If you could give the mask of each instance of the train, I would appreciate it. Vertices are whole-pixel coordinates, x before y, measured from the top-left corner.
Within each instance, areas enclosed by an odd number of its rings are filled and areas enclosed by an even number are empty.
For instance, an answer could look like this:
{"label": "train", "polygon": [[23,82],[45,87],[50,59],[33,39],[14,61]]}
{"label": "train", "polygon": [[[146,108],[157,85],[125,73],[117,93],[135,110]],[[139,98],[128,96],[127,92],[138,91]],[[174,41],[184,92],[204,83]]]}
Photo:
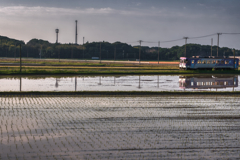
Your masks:
{"label": "train", "polygon": [[220,57],[214,57],[210,56],[208,57],[194,56],[192,57],[180,57],[179,69],[189,70],[204,69],[216,69],[214,70],[222,69],[226,69],[237,70],[239,65],[239,60],[238,58]]}
{"label": "train", "polygon": [[219,76],[209,75],[197,75],[195,76],[179,76],[179,87],[182,89],[212,89],[229,88],[229,87],[232,88],[238,87],[238,76],[236,75],[229,75],[225,76],[217,75]]}

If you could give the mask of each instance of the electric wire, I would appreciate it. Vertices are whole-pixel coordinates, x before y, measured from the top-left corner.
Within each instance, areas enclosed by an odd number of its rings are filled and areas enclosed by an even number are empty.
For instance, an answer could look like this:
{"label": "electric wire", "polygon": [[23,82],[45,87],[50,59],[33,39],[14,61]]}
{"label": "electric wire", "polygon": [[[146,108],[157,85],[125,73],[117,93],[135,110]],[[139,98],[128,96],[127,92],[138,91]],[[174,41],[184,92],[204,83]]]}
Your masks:
{"label": "electric wire", "polygon": [[208,37],[213,36],[218,34],[216,32],[215,34],[206,35],[204,36],[194,37],[190,37],[187,39],[195,39]]}
{"label": "electric wire", "polygon": [[[162,43],[166,43],[178,41],[185,39],[186,39],[185,37],[181,38],[172,40],[162,41],[143,41],[143,40],[128,42],[123,42],[127,44],[132,43],[141,43],[139,42],[143,43],[141,42],[148,43],[156,43],[160,42],[162,45]],[[211,37],[219,34],[224,34],[235,35],[240,34],[240,33],[213,33],[215,34],[203,35],[205,36],[192,37],[188,37],[187,39],[198,39],[207,37]]]}
{"label": "electric wire", "polygon": [[240,33],[221,33],[224,34],[240,34]]}

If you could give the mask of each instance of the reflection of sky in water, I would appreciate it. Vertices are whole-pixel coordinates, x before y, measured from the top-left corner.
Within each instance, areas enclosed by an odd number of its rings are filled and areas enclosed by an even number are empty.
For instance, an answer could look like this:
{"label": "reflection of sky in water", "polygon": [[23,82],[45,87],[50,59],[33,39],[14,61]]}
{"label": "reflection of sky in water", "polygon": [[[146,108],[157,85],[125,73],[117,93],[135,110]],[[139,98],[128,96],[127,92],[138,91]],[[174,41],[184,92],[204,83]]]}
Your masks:
{"label": "reflection of sky in water", "polygon": [[[49,77],[35,77],[39,79],[30,79],[26,77],[21,78],[22,83],[21,88],[22,91],[82,91],[175,91],[184,91],[184,89],[180,88],[179,81],[179,75],[173,76],[156,75],[146,76],[88,76],[64,77],[57,78]],[[7,77],[0,77],[0,91],[20,91],[20,77],[9,78]],[[185,90],[190,91],[210,91],[210,89],[195,89],[189,88],[185,88]],[[218,88],[217,91],[233,91],[233,86],[228,88]],[[239,87],[234,87],[235,92],[240,90]],[[217,89],[211,89],[211,90],[215,91]]]}

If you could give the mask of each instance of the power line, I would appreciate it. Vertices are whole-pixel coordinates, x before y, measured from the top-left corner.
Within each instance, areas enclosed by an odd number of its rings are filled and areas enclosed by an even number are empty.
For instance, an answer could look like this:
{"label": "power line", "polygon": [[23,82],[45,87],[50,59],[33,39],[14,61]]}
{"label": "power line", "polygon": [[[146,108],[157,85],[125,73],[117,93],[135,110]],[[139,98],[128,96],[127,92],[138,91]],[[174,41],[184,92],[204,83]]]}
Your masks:
{"label": "power line", "polygon": [[147,43],[159,43],[157,42],[145,41],[141,41]]}
{"label": "power line", "polygon": [[240,34],[240,33],[221,33],[224,34]]}
{"label": "power line", "polygon": [[213,34],[207,35],[204,36],[194,37],[190,37],[187,39],[195,39],[208,37],[216,35],[217,33]]}
{"label": "power line", "polygon": [[183,40],[183,38],[179,39],[171,40],[165,41],[161,41],[161,43],[165,43],[172,42],[176,41]]}
{"label": "power line", "polygon": [[[189,37],[186,39],[198,39],[202,38],[209,37],[217,35],[219,36],[220,34],[224,34],[235,35],[240,34],[240,33],[216,33],[212,34],[202,36],[194,37]],[[177,39],[164,41],[160,41],[161,43],[166,43],[178,41],[185,39],[185,38],[181,38]],[[149,43],[158,43],[159,41],[155,41],[157,42],[153,41],[142,41],[140,42]],[[134,41],[130,42],[122,42],[127,44],[134,43],[139,43],[139,41]]]}
{"label": "power line", "polygon": [[[139,41],[133,41],[131,42],[123,42],[126,43],[139,43]],[[115,42],[114,41],[114,43],[115,43]]]}

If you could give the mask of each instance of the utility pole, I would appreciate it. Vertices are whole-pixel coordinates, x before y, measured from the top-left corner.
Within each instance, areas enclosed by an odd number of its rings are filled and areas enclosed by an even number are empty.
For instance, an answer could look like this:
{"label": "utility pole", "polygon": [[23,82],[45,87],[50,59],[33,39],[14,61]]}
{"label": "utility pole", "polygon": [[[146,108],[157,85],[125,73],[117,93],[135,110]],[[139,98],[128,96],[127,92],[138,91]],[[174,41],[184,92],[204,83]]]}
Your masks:
{"label": "utility pole", "polygon": [[213,38],[211,38],[211,57],[212,55],[212,48],[213,42]]}
{"label": "utility pole", "polygon": [[221,33],[217,33],[218,37],[217,46],[217,56],[218,58],[218,54],[219,42],[219,35],[223,34]]}
{"label": "utility pole", "polygon": [[58,47],[58,53],[59,63],[60,61],[60,49]]}
{"label": "utility pole", "polygon": [[114,55],[114,62],[116,59],[116,45],[115,43]]}
{"label": "utility pole", "polygon": [[73,59],[73,44],[70,44],[71,48],[71,59]]}
{"label": "utility pole", "polygon": [[77,29],[77,22],[79,21],[75,20],[76,25],[75,36],[75,43],[77,46],[77,34],[78,36]]}
{"label": "utility pole", "polygon": [[15,54],[14,52],[15,62],[16,60],[16,42],[15,44]]}
{"label": "utility pole", "polygon": [[139,50],[139,65],[140,63],[141,51],[141,46],[142,40],[137,41],[140,43]]}
{"label": "utility pole", "polygon": [[27,59],[28,57],[28,50],[29,50],[27,45],[26,44],[27,52]]}
{"label": "utility pole", "polygon": [[159,52],[160,44],[160,40],[158,43],[158,65],[159,63]]}
{"label": "utility pole", "polygon": [[186,56],[186,49],[187,41],[188,37],[184,37],[185,41],[185,58]]}
{"label": "utility pole", "polygon": [[22,68],[21,70],[22,66],[22,62],[21,51],[21,43],[20,46],[20,74],[21,72]]}
{"label": "utility pole", "polygon": [[42,48],[42,44],[40,50],[39,56],[40,54],[40,58],[41,60]]}
{"label": "utility pole", "polygon": [[83,48],[82,46],[83,50],[83,60],[84,58],[84,36],[83,39]]}
{"label": "utility pole", "polygon": [[233,49],[234,59],[233,67],[235,70],[235,62],[236,64],[235,59],[235,49]]}
{"label": "utility pole", "polygon": [[101,62],[101,41],[100,43],[100,64]]}

